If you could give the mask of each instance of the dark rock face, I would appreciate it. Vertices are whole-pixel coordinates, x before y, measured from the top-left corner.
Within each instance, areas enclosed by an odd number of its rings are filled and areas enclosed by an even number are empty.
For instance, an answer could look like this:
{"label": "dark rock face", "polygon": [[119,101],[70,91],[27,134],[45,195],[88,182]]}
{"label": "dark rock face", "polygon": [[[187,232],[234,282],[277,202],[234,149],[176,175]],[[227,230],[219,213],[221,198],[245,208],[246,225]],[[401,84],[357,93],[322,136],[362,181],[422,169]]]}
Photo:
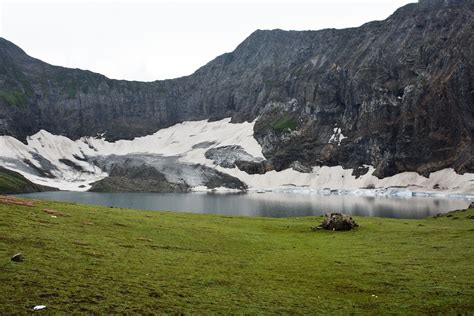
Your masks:
{"label": "dark rock face", "polygon": [[271,163],[261,158],[257,158],[247,153],[241,146],[237,145],[232,145],[230,146],[223,146],[209,149],[205,154],[206,158],[214,161],[215,164],[225,168],[232,168],[236,167],[241,170],[249,174],[264,174],[269,171],[273,170]]}
{"label": "dark rock face", "polygon": [[143,155],[136,154],[132,155],[117,156],[113,155],[104,157],[89,157],[91,161],[110,175],[106,178],[98,181],[92,184],[90,191],[101,192],[187,192],[192,187],[204,185],[210,189],[224,187],[229,189],[246,190],[247,188],[246,184],[236,178],[205,166],[197,164],[188,164],[180,162],[178,157],[164,157],[157,155]]}
{"label": "dark rock face", "polygon": [[348,231],[358,227],[358,224],[353,220],[351,216],[345,214],[337,213],[329,213],[325,215],[325,218],[321,224],[318,228],[327,229],[325,230],[342,231]]}
{"label": "dark rock face", "polygon": [[290,166],[292,169],[301,173],[310,173],[312,172],[312,168],[309,166],[305,165],[298,161],[295,161],[291,163]]}
{"label": "dark rock face", "polygon": [[265,161],[250,161],[238,160],[234,163],[240,170],[244,171],[249,174],[264,174],[268,171],[269,171],[273,170],[272,166]]}
{"label": "dark rock face", "polygon": [[430,172],[450,167],[461,173],[474,171],[473,151],[474,121],[474,59],[473,52],[474,2],[461,0],[424,0],[402,7],[386,20],[368,23],[360,27],[340,30],[330,29],[319,31],[256,31],[231,53],[221,55],[188,77],[147,83],[113,80],[91,72],[52,66],[30,57],[10,42],[0,39],[0,134],[12,135],[21,139],[42,129],[73,138],[105,132],[108,141],[150,134],[161,128],[186,120],[217,119],[232,116],[234,122],[258,119],[255,126],[255,136],[272,168],[279,170],[289,168],[296,161],[306,166],[324,165],[357,168],[364,165],[375,165],[375,175],[381,178],[405,171],[414,171],[427,176]]}
{"label": "dark rock face", "polygon": [[247,164],[252,165],[263,165],[263,159],[254,157],[248,153],[239,145],[231,145],[229,146],[223,146],[209,149],[205,153],[206,159],[212,160],[215,164],[225,168],[233,168],[237,166],[240,170],[244,170],[245,172],[245,167],[241,167]]}
{"label": "dark rock face", "polygon": [[357,179],[362,176],[366,174],[369,170],[369,168],[367,167],[361,166],[357,166],[359,167],[354,168],[352,174],[352,175],[356,177],[356,179]]}
{"label": "dark rock face", "polygon": [[204,142],[196,144],[192,146],[192,149],[206,149],[210,147],[216,143],[212,141],[206,141],[208,142]]}
{"label": "dark rock face", "polygon": [[189,186],[184,183],[170,183],[163,174],[151,166],[133,166],[113,165],[107,178],[94,182],[89,190],[93,192],[176,192],[186,192],[189,190]]}

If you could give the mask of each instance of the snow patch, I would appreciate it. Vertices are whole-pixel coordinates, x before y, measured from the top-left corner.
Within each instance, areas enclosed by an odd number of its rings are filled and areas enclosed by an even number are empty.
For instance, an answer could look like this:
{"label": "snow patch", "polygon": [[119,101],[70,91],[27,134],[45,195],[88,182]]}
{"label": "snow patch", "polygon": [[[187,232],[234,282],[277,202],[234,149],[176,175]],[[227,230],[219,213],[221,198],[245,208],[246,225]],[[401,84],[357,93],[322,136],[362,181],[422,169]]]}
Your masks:
{"label": "snow patch", "polygon": [[335,145],[340,146],[342,140],[346,138],[348,138],[342,134],[341,128],[337,127],[336,126],[333,130],[334,133],[333,134],[330,138],[328,142],[328,143],[333,144],[337,144]]}
{"label": "snow patch", "polygon": [[[181,162],[206,164],[207,160],[204,156],[205,151],[210,148],[238,144],[248,153],[257,158],[264,158],[260,146],[253,136],[254,121],[235,124],[230,123],[230,117],[219,121],[210,122],[206,120],[185,122],[160,130],[154,134],[129,140],[120,140],[116,142],[109,142],[103,139],[101,134],[96,137],[84,137],[75,141],[63,136],[55,135],[43,130],[29,137],[26,145],[10,136],[0,136],[0,163],[7,168],[20,173],[31,181],[40,184],[59,188],[65,190],[84,191],[90,189],[90,183],[97,181],[106,177],[107,173],[88,161],[84,161],[86,157],[96,157],[113,155],[122,156],[132,154],[150,154],[166,156],[178,156]],[[38,155],[50,162],[54,169],[48,171],[55,177],[48,178],[41,175],[24,161],[28,161],[36,167],[42,168],[34,154]],[[206,149],[194,145],[205,142],[213,144]],[[76,168],[71,167],[72,163]]]}
{"label": "snow patch", "polygon": [[[353,169],[344,169],[340,166],[328,167],[314,167],[310,173],[303,173],[290,169],[251,175],[236,168],[225,168],[215,165],[214,161],[205,158],[205,152],[212,148],[225,146],[238,145],[255,158],[264,159],[261,148],[253,136],[254,121],[234,124],[228,118],[214,122],[202,121],[184,122],[161,130],[151,135],[136,138],[132,140],[120,140],[116,142],[108,142],[102,138],[84,137],[74,141],[66,137],[52,134],[43,130],[28,138],[26,145],[10,136],[0,136],[0,164],[20,173],[33,182],[66,190],[84,191],[90,188],[90,183],[105,178],[108,174],[85,158],[90,157],[98,157],[136,155],[159,155],[163,157],[174,157],[182,163],[203,165],[238,178],[249,186],[249,191],[262,192],[290,192],[328,194],[350,194],[370,196],[383,195],[410,196],[416,194],[423,194],[431,196],[448,196],[457,198],[474,196],[474,174],[470,173],[459,175],[452,169],[445,169],[433,173],[427,178],[413,172],[406,172],[382,179],[372,176],[375,167],[366,165],[370,170],[364,175],[356,179],[352,174]],[[345,137],[339,127],[335,127],[329,142],[339,145]],[[34,167],[41,168],[41,161],[49,162],[51,167],[48,171],[53,177],[42,176]],[[207,191],[207,187],[197,184],[193,191]],[[216,192],[229,191],[220,187]]]}

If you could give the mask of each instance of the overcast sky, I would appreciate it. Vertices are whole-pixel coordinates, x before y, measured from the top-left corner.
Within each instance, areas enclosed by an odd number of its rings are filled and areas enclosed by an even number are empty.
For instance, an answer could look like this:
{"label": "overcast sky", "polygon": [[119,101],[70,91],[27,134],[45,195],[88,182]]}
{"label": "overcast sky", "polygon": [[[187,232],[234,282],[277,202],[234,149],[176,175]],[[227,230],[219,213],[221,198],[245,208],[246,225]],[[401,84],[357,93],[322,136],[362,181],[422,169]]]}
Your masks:
{"label": "overcast sky", "polygon": [[198,68],[223,53],[231,51],[256,29],[315,30],[326,28],[341,28],[358,26],[368,21],[384,19],[399,7],[416,0],[206,0],[157,0],[153,1],[139,0],[52,1],[30,0],[0,0],[0,36],[12,41],[32,56],[52,64],[75,68],[87,69],[117,79],[149,81],[173,78],[191,74]]}

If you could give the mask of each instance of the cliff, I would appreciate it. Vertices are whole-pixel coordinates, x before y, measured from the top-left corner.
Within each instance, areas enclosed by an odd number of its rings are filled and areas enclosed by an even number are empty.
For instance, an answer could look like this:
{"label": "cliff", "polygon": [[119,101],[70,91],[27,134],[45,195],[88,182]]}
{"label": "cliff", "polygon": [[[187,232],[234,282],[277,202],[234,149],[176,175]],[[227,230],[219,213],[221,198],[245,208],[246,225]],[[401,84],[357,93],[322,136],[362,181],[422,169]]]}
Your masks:
{"label": "cliff", "polygon": [[474,120],[473,49],[474,4],[470,1],[456,0],[426,0],[402,7],[386,20],[367,23],[357,28],[314,31],[255,31],[232,52],[220,56],[187,77],[147,83],[113,80],[92,72],[52,66],[31,57],[7,40],[0,39],[0,134],[13,136],[22,140],[42,129],[74,139],[104,133],[107,140],[127,139],[153,133],[159,129],[187,120],[232,118],[234,122],[257,119],[254,132],[267,160],[267,169],[283,170],[296,162],[305,166],[326,165],[353,168],[360,174],[366,172],[365,164],[376,167],[375,175],[382,178],[405,171],[415,171],[423,175],[452,166],[459,173],[474,172],[473,151]]}

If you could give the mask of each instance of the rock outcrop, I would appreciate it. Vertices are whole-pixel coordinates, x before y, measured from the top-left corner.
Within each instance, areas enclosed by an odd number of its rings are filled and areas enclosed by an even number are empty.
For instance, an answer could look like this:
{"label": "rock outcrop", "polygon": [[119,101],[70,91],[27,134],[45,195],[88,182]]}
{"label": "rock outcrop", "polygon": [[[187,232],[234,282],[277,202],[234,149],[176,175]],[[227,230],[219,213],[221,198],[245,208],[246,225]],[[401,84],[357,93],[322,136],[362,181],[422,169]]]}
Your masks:
{"label": "rock outcrop", "polygon": [[198,164],[181,163],[177,157],[165,157],[158,155],[145,155],[136,154],[129,155],[117,156],[113,155],[95,158],[91,156],[90,161],[97,165],[103,170],[107,172],[108,177],[93,183],[91,187],[90,191],[101,192],[187,192],[193,187],[205,186],[209,189],[213,189],[223,187],[228,189],[247,190],[247,185],[236,178],[208,167]]}
{"label": "rock outcrop", "polygon": [[11,261],[16,262],[23,262],[25,260],[24,256],[20,253],[18,253],[16,254],[11,257]]}
{"label": "rock outcrop", "polygon": [[[102,134],[107,140],[127,139],[152,133],[159,129],[187,120],[233,118],[233,122],[258,119],[255,125],[255,137],[261,145],[269,166],[277,171],[295,166],[296,161],[305,166],[337,165],[362,170],[366,164],[375,166],[375,176],[382,178],[406,171],[415,171],[426,176],[431,172],[452,167],[459,173],[474,172],[473,151],[474,121],[474,59],[473,54],[474,2],[459,0],[424,0],[401,8],[386,20],[367,23],[357,28],[310,31],[255,31],[232,52],[220,56],[187,77],[146,83],[115,80],[87,71],[52,66],[28,56],[18,46],[0,38],[0,134],[11,135],[23,140],[41,129],[73,138]],[[252,166],[257,172],[269,168]]]}
{"label": "rock outcrop", "polygon": [[237,145],[233,145],[229,146],[225,146],[208,149],[205,153],[205,158],[212,160],[215,164],[224,168],[237,168],[250,174],[263,174],[267,172],[272,170],[272,166],[263,159],[255,157],[247,153],[241,146]]}
{"label": "rock outcrop", "polygon": [[345,214],[337,213],[327,213],[323,221],[320,226],[316,227],[314,230],[322,229],[336,231],[348,231],[353,229],[359,226],[352,218],[351,216]]}

